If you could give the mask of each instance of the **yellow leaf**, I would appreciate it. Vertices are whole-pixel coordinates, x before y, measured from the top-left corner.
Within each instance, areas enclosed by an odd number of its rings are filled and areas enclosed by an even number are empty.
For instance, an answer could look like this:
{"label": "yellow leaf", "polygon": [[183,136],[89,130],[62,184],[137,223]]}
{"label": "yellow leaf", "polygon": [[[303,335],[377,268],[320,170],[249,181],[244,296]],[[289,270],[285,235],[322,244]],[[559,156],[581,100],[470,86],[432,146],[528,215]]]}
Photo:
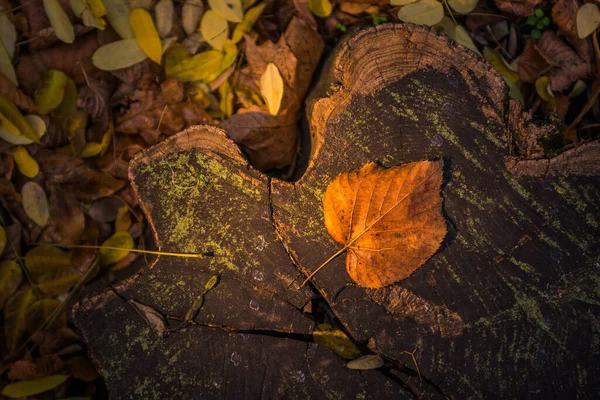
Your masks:
{"label": "yellow leaf", "polygon": [[136,8],[131,11],[129,18],[131,26],[133,30],[137,43],[144,53],[152,60],[159,64],[161,63],[162,53],[162,43],[153,22],[152,17],[149,12],[142,8]]}
{"label": "yellow leaf", "polygon": [[76,111],[77,105],[78,94],[76,85],[72,79],[67,77],[67,79],[64,88],[64,92],[62,100],[58,107],[53,111],[53,115],[59,123],[61,127],[66,128],[67,125],[70,118],[74,113]]}
{"label": "yellow leaf", "polygon": [[13,153],[13,157],[19,171],[25,176],[29,178],[34,178],[39,172],[39,166],[37,162],[28,152],[23,146],[18,146]]}
{"label": "yellow leaf", "polygon": [[[14,260],[5,260],[0,263],[0,310],[3,308],[6,301],[18,288],[22,281],[22,275],[20,266]],[[0,230],[4,230],[0,226]]]}
{"label": "yellow leaf", "polygon": [[102,0],[107,12],[107,19],[115,31],[120,35],[122,39],[134,39],[135,37],[129,21],[130,7],[128,0]]}
{"label": "yellow leaf", "polygon": [[225,42],[223,49],[224,55],[221,66],[221,71],[224,71],[232,65],[233,65],[237,57],[238,53],[237,45],[233,41],[228,39]]}
{"label": "yellow leaf", "polygon": [[577,31],[579,37],[584,38],[588,36],[594,32],[598,27],[600,23],[600,11],[596,3],[591,2],[583,4],[579,9],[577,13],[576,19]]}
{"label": "yellow leaf", "polygon": [[102,17],[108,14],[105,6],[102,0],[86,0],[88,6],[92,13],[95,17]]}
{"label": "yellow leaf", "polygon": [[479,54],[481,54],[480,53],[473,41],[467,32],[461,25],[457,25],[455,28],[455,37],[454,39],[460,44],[474,51]]}
{"label": "yellow leaf", "polygon": [[7,240],[7,237],[5,229],[0,225],[0,256],[2,256],[3,251],[4,251]]}
{"label": "yellow leaf", "polygon": [[4,47],[8,53],[11,59],[14,55],[15,46],[17,38],[17,35],[15,27],[13,23],[8,16],[8,12],[0,4],[0,42]]}
{"label": "yellow leaf", "polygon": [[232,91],[231,86],[227,80],[220,85],[218,89],[220,97],[221,97],[219,105],[220,109],[223,114],[224,118],[229,118],[233,113],[233,105],[234,95]]}
{"label": "yellow leaf", "polygon": [[398,18],[402,21],[412,23],[419,25],[425,25],[432,26],[440,22],[444,15],[443,5],[438,0],[417,0],[416,2],[403,6],[398,12]]}
{"label": "yellow leaf", "polygon": [[[99,251],[101,259],[101,264],[105,266],[113,264],[125,258],[129,253],[128,249],[134,249],[134,240],[128,232],[116,232],[103,243]],[[118,250],[123,249],[125,250]]]}
{"label": "yellow leaf", "polygon": [[252,26],[260,16],[265,8],[267,3],[265,2],[248,10],[244,15],[241,23],[236,26],[232,35],[232,39],[233,43],[237,43],[243,38],[243,34],[248,32]]}
{"label": "yellow leaf", "polygon": [[491,49],[491,48],[485,46],[483,55],[486,60],[490,62],[495,69],[507,80],[513,83],[517,83],[520,78],[517,72],[511,70],[507,65],[499,51]]}
{"label": "yellow leaf", "polygon": [[222,71],[222,62],[224,58],[224,54],[220,51],[216,50],[210,50],[195,55],[170,68],[168,76],[175,76],[182,82],[186,82],[201,81],[207,83],[215,79]]}
{"label": "yellow leaf", "polygon": [[67,319],[66,312],[60,311],[61,303],[58,299],[47,298],[38,300],[29,306],[25,319],[25,325],[28,332],[32,334],[37,330],[43,327],[43,330],[52,332],[67,327]]}
{"label": "yellow leaf", "polygon": [[101,140],[101,146],[100,155],[104,155],[108,149],[114,133],[114,125],[112,119],[109,122],[107,130],[104,134]]}
{"label": "yellow leaf", "polygon": [[[33,130],[34,133],[39,140],[46,132],[46,127],[45,123],[43,119],[36,115],[29,115],[24,117],[26,121]],[[34,142],[27,138],[22,135],[16,135],[6,130],[4,125],[0,124],[0,137],[9,143],[18,145],[25,144],[30,144]],[[0,113],[0,119],[2,119],[2,115]]]}
{"label": "yellow leaf", "polygon": [[278,114],[283,96],[284,86],[279,70],[275,64],[269,63],[266,68],[265,72],[260,76],[260,91],[262,96],[265,100],[269,113],[274,116]]}
{"label": "yellow leaf", "polygon": [[318,324],[313,331],[313,341],[328,348],[335,353],[347,359],[354,359],[360,357],[361,355],[360,351],[345,333],[338,329],[333,327],[329,324]]}
{"label": "yellow leaf", "polygon": [[167,36],[171,32],[173,25],[174,12],[174,8],[172,0],[159,0],[155,7],[154,11],[156,24],[156,28],[160,37],[163,38]]}
{"label": "yellow leaf", "polygon": [[332,12],[333,8],[332,3],[328,0],[308,0],[309,7],[312,12],[319,17],[323,18],[327,18]]}
{"label": "yellow leaf", "polygon": [[84,158],[94,157],[95,156],[99,154],[102,150],[102,145],[99,143],[91,142],[87,142],[89,143],[86,143],[83,149],[79,155],[79,157]]}
{"label": "yellow leaf", "polygon": [[21,134],[18,128],[6,117],[2,114],[0,112],[0,127],[7,131],[9,133],[13,135],[20,136]]}
{"label": "yellow leaf", "polygon": [[459,13],[463,14],[467,14],[474,10],[476,7],[479,0],[449,0],[448,3],[452,9]]}
{"label": "yellow leaf", "polygon": [[28,181],[23,187],[21,192],[22,196],[22,202],[25,213],[37,224],[42,227],[47,224],[49,217],[49,210],[46,196],[43,189],[36,183],[32,181]]}
{"label": "yellow leaf", "polygon": [[413,3],[418,0],[391,0],[389,4],[395,7],[398,6],[403,6],[408,4]]}
{"label": "yellow leaf", "polygon": [[4,330],[6,342],[9,351],[14,351],[20,344],[22,337],[26,330],[25,323],[25,317],[29,308],[29,306],[37,300],[36,296],[30,288],[20,290],[7,300],[4,309]]}
{"label": "yellow leaf", "polygon": [[240,0],[208,0],[209,7],[222,18],[228,21],[235,22],[241,22],[243,17],[242,5]]}
{"label": "yellow leaf", "polygon": [[82,109],[77,109],[73,115],[68,121],[66,128],[66,130],[69,134],[70,146],[73,155],[78,156],[82,152],[86,142],[86,129],[88,122],[88,115],[86,111]]}
{"label": "yellow leaf", "polygon": [[65,87],[68,78],[64,72],[56,69],[50,69],[45,73],[42,81],[35,93],[36,108],[39,113],[43,115],[50,113],[59,106],[63,99]]}
{"label": "yellow leaf", "polygon": [[[96,3],[94,6],[98,15],[95,14],[90,5],[90,1],[82,0],[70,0],[70,4],[74,14],[82,20],[85,26],[94,27],[104,31],[106,24],[102,16],[106,14],[103,4],[101,9]],[[93,0],[96,2],[99,0]]]}
{"label": "yellow leaf", "polygon": [[53,246],[44,244],[33,248],[28,251],[25,256],[25,264],[29,272],[33,279],[38,280],[43,275],[54,270],[71,269],[72,265],[69,253]]}
{"label": "yellow leaf", "polygon": [[204,40],[217,50],[222,50],[228,35],[228,24],[226,20],[212,10],[208,10],[203,16],[200,25],[200,31]]}
{"label": "yellow leaf", "polygon": [[43,3],[46,14],[57,37],[62,41],[66,43],[73,43],[75,36],[73,27],[67,15],[60,4],[58,0],[43,0]]}
{"label": "yellow leaf", "polygon": [[63,269],[56,269],[48,272],[42,275],[37,282],[40,290],[45,294],[51,296],[57,296],[67,291],[76,285],[83,276],[70,268],[65,268]]}
{"label": "yellow leaf", "polygon": [[119,41],[113,42],[98,48],[92,57],[92,64],[101,70],[110,71],[126,68],[136,64],[146,59],[147,57],[146,53],[140,48],[136,39],[127,39]]}
{"label": "yellow leaf", "polygon": [[69,376],[66,375],[56,374],[40,378],[25,380],[8,384],[2,391],[2,395],[11,398],[18,398],[36,395],[53,389],[65,382]]}
{"label": "yellow leaf", "polygon": [[24,137],[39,143],[39,138],[36,134],[33,128],[32,128],[12,101],[0,94],[0,113],[6,117],[20,132]]}
{"label": "yellow leaf", "polygon": [[202,0],[188,0],[184,2],[181,13],[182,26],[186,34],[190,35],[198,29],[198,25],[202,16],[204,12],[204,5]]}
{"label": "yellow leaf", "polygon": [[12,64],[11,57],[7,50],[5,48],[2,42],[0,42],[0,74],[2,74],[10,80],[16,86],[18,86],[18,82],[14,68]]}
{"label": "yellow leaf", "polygon": [[550,79],[546,76],[542,76],[537,79],[535,83],[536,91],[541,98],[548,103],[554,108],[556,107],[556,99],[550,87]]}
{"label": "yellow leaf", "polygon": [[359,370],[370,370],[379,368],[383,366],[384,362],[382,358],[378,355],[369,354],[371,355],[366,355],[359,358],[351,361],[346,364],[346,368],[350,369]]}

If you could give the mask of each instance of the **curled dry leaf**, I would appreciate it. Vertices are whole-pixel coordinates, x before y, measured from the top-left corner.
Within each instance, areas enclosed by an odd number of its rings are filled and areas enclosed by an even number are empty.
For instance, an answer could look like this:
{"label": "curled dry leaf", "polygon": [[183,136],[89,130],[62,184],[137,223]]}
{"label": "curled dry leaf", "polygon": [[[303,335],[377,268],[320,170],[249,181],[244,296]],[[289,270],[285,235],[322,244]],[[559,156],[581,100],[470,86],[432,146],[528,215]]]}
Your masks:
{"label": "curled dry leaf", "polygon": [[324,220],[327,230],[334,240],[344,246],[334,257],[346,251],[346,268],[351,278],[359,285],[371,288],[379,288],[406,278],[427,261],[438,249],[446,233],[446,222],[442,213],[442,198],[440,192],[442,177],[442,161],[422,161],[384,169],[373,163],[366,164],[361,170],[341,174],[328,186],[323,199]]}
{"label": "curled dry leaf", "polygon": [[558,0],[552,9],[552,21],[564,32],[572,36],[577,36],[577,28],[576,21],[579,5],[577,0]]}
{"label": "curled dry leaf", "polygon": [[137,312],[141,315],[149,326],[158,336],[162,337],[167,334],[167,330],[166,323],[162,315],[157,311],[153,308],[140,303],[133,300],[128,300],[128,303],[132,305]]}
{"label": "curled dry leaf", "polygon": [[560,91],[567,88],[576,81],[587,76],[589,72],[588,64],[570,47],[564,41],[559,38],[555,32],[545,31],[535,43],[536,49],[545,60],[551,65],[557,66],[549,70],[547,74],[550,79],[550,83],[552,91]]}

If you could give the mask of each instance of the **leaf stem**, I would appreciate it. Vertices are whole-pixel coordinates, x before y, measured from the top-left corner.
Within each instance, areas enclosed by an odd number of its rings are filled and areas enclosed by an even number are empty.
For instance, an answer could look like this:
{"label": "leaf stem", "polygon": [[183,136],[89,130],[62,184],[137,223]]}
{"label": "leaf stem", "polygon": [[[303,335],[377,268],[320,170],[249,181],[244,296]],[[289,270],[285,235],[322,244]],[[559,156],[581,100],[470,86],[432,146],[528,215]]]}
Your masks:
{"label": "leaf stem", "polygon": [[308,276],[300,286],[300,288],[304,287],[305,284],[320,270],[324,267],[330,262],[338,256],[342,254],[342,253],[346,251],[349,245],[346,245],[330,257]]}
{"label": "leaf stem", "polygon": [[176,257],[191,258],[204,258],[211,255],[208,253],[185,253],[169,252],[157,251],[138,249],[132,249],[116,247],[93,245],[59,245],[60,247],[69,248],[99,249],[116,250],[123,250],[135,253],[149,254],[154,255],[160,255]]}

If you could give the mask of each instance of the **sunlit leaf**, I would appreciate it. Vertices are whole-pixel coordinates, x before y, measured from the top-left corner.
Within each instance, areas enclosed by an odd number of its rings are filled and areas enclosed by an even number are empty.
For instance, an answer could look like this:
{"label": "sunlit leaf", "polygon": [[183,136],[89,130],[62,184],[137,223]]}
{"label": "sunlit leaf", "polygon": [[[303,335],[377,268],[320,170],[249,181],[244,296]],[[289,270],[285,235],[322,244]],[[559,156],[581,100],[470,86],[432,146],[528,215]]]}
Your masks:
{"label": "sunlit leaf", "polygon": [[260,16],[268,3],[264,2],[248,10],[244,15],[242,21],[236,26],[232,35],[232,39],[233,43],[238,43],[242,39],[244,34],[248,32],[252,26]]}
{"label": "sunlit leaf", "polygon": [[43,3],[46,14],[57,37],[62,41],[66,43],[73,43],[75,38],[74,29],[67,15],[58,0],[43,0]]}
{"label": "sunlit leaf", "polygon": [[45,377],[11,383],[4,387],[1,394],[10,398],[18,398],[36,395],[53,389],[65,382],[69,377],[65,375],[56,374]]}
{"label": "sunlit leaf", "polygon": [[[13,260],[5,260],[0,263],[0,310],[3,308],[6,301],[18,288],[22,281],[22,274],[21,269],[17,262]],[[4,233],[4,229],[0,226],[0,228]]]}
{"label": "sunlit leaf", "polygon": [[22,146],[18,146],[13,152],[13,158],[16,164],[19,171],[25,176],[29,178],[34,178],[39,172],[39,166],[37,162],[29,153],[26,148]]}
{"label": "sunlit leaf", "polygon": [[420,25],[425,25],[432,26],[441,21],[444,15],[444,10],[441,2],[434,0],[417,0],[416,2],[405,5],[398,12],[398,17],[401,21],[408,22]]}
{"label": "sunlit leaf", "polygon": [[120,35],[122,39],[134,39],[135,37],[129,21],[130,8],[128,0],[102,0],[107,12],[107,19],[115,31]]}
{"label": "sunlit leaf", "polygon": [[350,369],[359,370],[367,370],[376,369],[382,367],[384,363],[383,359],[379,355],[366,355],[351,361],[346,364],[346,368]]}
{"label": "sunlit leaf", "polygon": [[58,106],[53,112],[53,115],[61,126],[65,128],[69,119],[73,114],[77,107],[77,102],[78,94],[76,85],[72,79],[67,77],[67,80],[64,87],[64,92],[61,103]]}
{"label": "sunlit leaf", "polygon": [[78,17],[82,19],[84,25],[97,28],[101,30],[105,30],[106,23],[102,17],[107,13],[101,1],[97,0],[70,0],[70,4],[74,14]]}
{"label": "sunlit leaf", "polygon": [[2,74],[10,80],[16,86],[18,86],[18,82],[15,70],[12,64],[10,53],[5,49],[4,44],[0,42],[0,74]]}
{"label": "sunlit leaf", "polygon": [[175,76],[182,82],[186,82],[201,81],[207,83],[213,80],[223,71],[222,64],[224,57],[223,52],[216,50],[210,50],[195,55],[175,65],[168,71],[167,76]]}
{"label": "sunlit leaf", "polygon": [[230,85],[227,80],[220,85],[218,89],[220,97],[220,102],[219,107],[225,118],[229,118],[233,113],[233,105],[234,95]]}
{"label": "sunlit leaf", "polygon": [[148,11],[142,8],[134,8],[130,14],[130,24],[133,30],[137,43],[144,53],[152,60],[159,64],[161,63],[162,55],[162,44],[151,15]]}
{"label": "sunlit leaf", "polygon": [[72,265],[69,253],[53,246],[44,244],[33,248],[28,251],[25,256],[25,264],[29,272],[33,279],[37,280],[43,275],[54,270],[71,269]]}
{"label": "sunlit leaf", "polygon": [[[6,124],[0,124],[0,137],[6,141],[12,144],[20,145],[24,145],[34,143],[33,141],[27,138],[22,135],[15,135],[13,131],[9,131],[5,129],[7,125],[10,121]],[[36,115],[30,115],[23,117],[26,121],[33,130],[34,133],[38,140],[41,139],[46,132],[46,125],[43,119]],[[2,114],[0,114],[0,120],[2,120]]]}
{"label": "sunlit leaf", "polygon": [[322,18],[327,18],[332,13],[333,7],[332,3],[328,0],[308,0],[308,4],[310,9],[312,13]]}
{"label": "sunlit leaf", "polygon": [[18,136],[22,135],[21,134],[18,128],[6,117],[2,114],[0,112],[0,127],[2,128],[12,135]]}
{"label": "sunlit leaf", "polygon": [[174,8],[172,0],[159,0],[155,7],[154,11],[156,26],[158,33],[161,38],[165,38],[171,31],[173,26]]}
{"label": "sunlit leaf", "polygon": [[200,31],[205,41],[211,45],[215,50],[222,50],[228,35],[228,25],[227,20],[212,10],[208,10],[202,17],[200,25]]}
{"label": "sunlit leaf", "polygon": [[33,128],[32,128],[12,101],[0,94],[0,113],[8,119],[19,131],[24,137],[32,140],[35,142],[39,142],[39,138],[36,134]]}
{"label": "sunlit leaf", "polygon": [[469,13],[475,9],[479,0],[449,0],[448,3],[452,9],[459,13],[464,14],[465,14]]}
{"label": "sunlit leaf", "polygon": [[114,132],[114,124],[112,120],[112,118],[109,122],[107,130],[104,134],[101,141],[101,148],[100,155],[104,155],[108,149],[109,146],[111,142]]}
{"label": "sunlit leaf", "polygon": [[21,290],[8,299],[4,308],[4,331],[7,347],[11,351],[15,351],[21,342],[22,337],[26,330],[25,319],[29,306],[35,302],[37,298],[31,289],[27,288]]}
{"label": "sunlit leaf", "polygon": [[[128,232],[116,232],[103,243],[99,251],[101,259],[101,264],[105,266],[113,264],[125,258],[129,253],[128,249],[134,249],[134,240]],[[125,250],[118,250],[123,249]]]}
{"label": "sunlit leaf", "polygon": [[347,359],[355,359],[361,356],[360,351],[352,341],[343,331],[333,327],[329,324],[318,324],[313,331],[313,341],[328,348],[335,353]]}
{"label": "sunlit leaf", "polygon": [[554,108],[556,107],[556,99],[550,87],[550,79],[546,76],[542,76],[537,79],[535,83],[536,91],[541,98],[548,103]]}
{"label": "sunlit leaf", "polygon": [[79,155],[79,157],[84,158],[94,157],[95,156],[99,154],[102,150],[102,145],[99,143],[91,142],[87,142],[89,143],[86,143],[83,149]]}
{"label": "sunlit leaf", "polygon": [[148,57],[145,53],[139,46],[136,39],[128,39],[124,40],[113,42],[98,48],[92,57],[93,65],[102,70],[109,71],[126,68],[134,65],[146,59]]}
{"label": "sunlit leaf", "polygon": [[181,16],[182,22],[182,26],[186,34],[190,35],[195,32],[198,28],[198,26],[204,12],[204,5],[202,0],[186,0],[182,8]]}
{"label": "sunlit leaf", "polygon": [[208,0],[209,8],[223,18],[228,21],[235,22],[241,22],[243,17],[243,12],[241,2],[241,0]]}
{"label": "sunlit leaf", "polygon": [[600,10],[596,3],[591,2],[583,4],[579,9],[576,17],[577,31],[579,38],[584,38],[590,35],[597,29],[600,24]]}
{"label": "sunlit leaf", "polygon": [[4,47],[10,56],[11,59],[14,55],[15,46],[17,38],[17,35],[15,27],[13,23],[8,16],[8,13],[1,4],[0,7],[0,42]]}
{"label": "sunlit leaf", "polygon": [[283,80],[279,71],[276,65],[272,63],[269,63],[266,68],[265,72],[260,76],[260,90],[262,95],[266,102],[268,110],[271,115],[277,115],[281,105],[281,101],[283,97],[284,87]]}
{"label": "sunlit leaf", "polygon": [[22,202],[25,213],[37,224],[44,227],[47,223],[49,218],[49,211],[47,199],[44,191],[38,183],[29,180],[23,187],[21,192],[22,198]]}
{"label": "sunlit leaf", "polygon": [[43,115],[50,113],[59,106],[63,99],[65,87],[68,78],[64,72],[56,69],[49,69],[44,75],[43,79],[40,85],[37,89],[35,93],[36,108],[39,113]]}
{"label": "sunlit leaf", "polygon": [[[57,310],[61,308],[61,303],[58,299],[46,298],[38,300],[32,304],[30,306],[25,317],[25,323],[27,331],[31,334],[43,327],[43,330],[48,331],[55,331],[59,329],[67,327],[67,319],[66,312],[62,311],[58,312]],[[55,318],[52,314],[56,314]]]}

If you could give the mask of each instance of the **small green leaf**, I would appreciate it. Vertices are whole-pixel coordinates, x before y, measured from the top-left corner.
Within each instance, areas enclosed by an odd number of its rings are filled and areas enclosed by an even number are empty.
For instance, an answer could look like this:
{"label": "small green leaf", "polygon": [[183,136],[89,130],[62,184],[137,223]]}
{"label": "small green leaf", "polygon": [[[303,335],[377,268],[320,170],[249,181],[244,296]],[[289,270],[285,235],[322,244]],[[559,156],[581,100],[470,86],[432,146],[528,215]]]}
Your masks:
{"label": "small green leaf", "polygon": [[8,384],[2,391],[2,395],[11,398],[18,398],[36,395],[50,390],[55,388],[63,383],[67,380],[68,376],[57,374],[40,378],[25,380]]}
{"label": "small green leaf", "polygon": [[538,20],[535,16],[529,16],[527,19],[527,24],[531,26],[535,26],[537,24]]}
{"label": "small green leaf", "polygon": [[535,9],[534,11],[534,15],[539,19],[543,17],[544,17],[544,12],[540,9]]}
{"label": "small green leaf", "polygon": [[22,194],[22,202],[25,213],[37,224],[42,227],[47,224],[49,217],[49,211],[47,199],[44,191],[38,183],[30,181],[23,186],[21,194]]}
{"label": "small green leaf", "polygon": [[134,248],[134,242],[132,236],[127,232],[116,232],[103,243],[99,251],[101,259],[101,264],[104,266],[110,265],[116,263],[124,258],[129,254],[128,250]]}
{"label": "small green leaf", "polygon": [[74,29],[67,15],[58,0],[43,0],[43,3],[46,14],[57,37],[62,41],[66,43],[73,43],[75,38]]}
{"label": "small green leaf", "polygon": [[536,28],[540,30],[544,29],[544,25],[545,26],[541,21],[536,24]]}
{"label": "small green leaf", "polygon": [[533,29],[531,33],[531,37],[534,39],[538,39],[541,36],[542,32],[538,29]]}
{"label": "small green leaf", "polygon": [[361,356],[360,350],[359,350],[345,333],[337,328],[333,328],[330,324],[318,324],[313,331],[313,341],[326,347],[335,353],[347,359],[355,359]]}
{"label": "small green leaf", "polygon": [[550,23],[550,19],[548,17],[544,17],[541,21],[544,26],[548,26]]}

